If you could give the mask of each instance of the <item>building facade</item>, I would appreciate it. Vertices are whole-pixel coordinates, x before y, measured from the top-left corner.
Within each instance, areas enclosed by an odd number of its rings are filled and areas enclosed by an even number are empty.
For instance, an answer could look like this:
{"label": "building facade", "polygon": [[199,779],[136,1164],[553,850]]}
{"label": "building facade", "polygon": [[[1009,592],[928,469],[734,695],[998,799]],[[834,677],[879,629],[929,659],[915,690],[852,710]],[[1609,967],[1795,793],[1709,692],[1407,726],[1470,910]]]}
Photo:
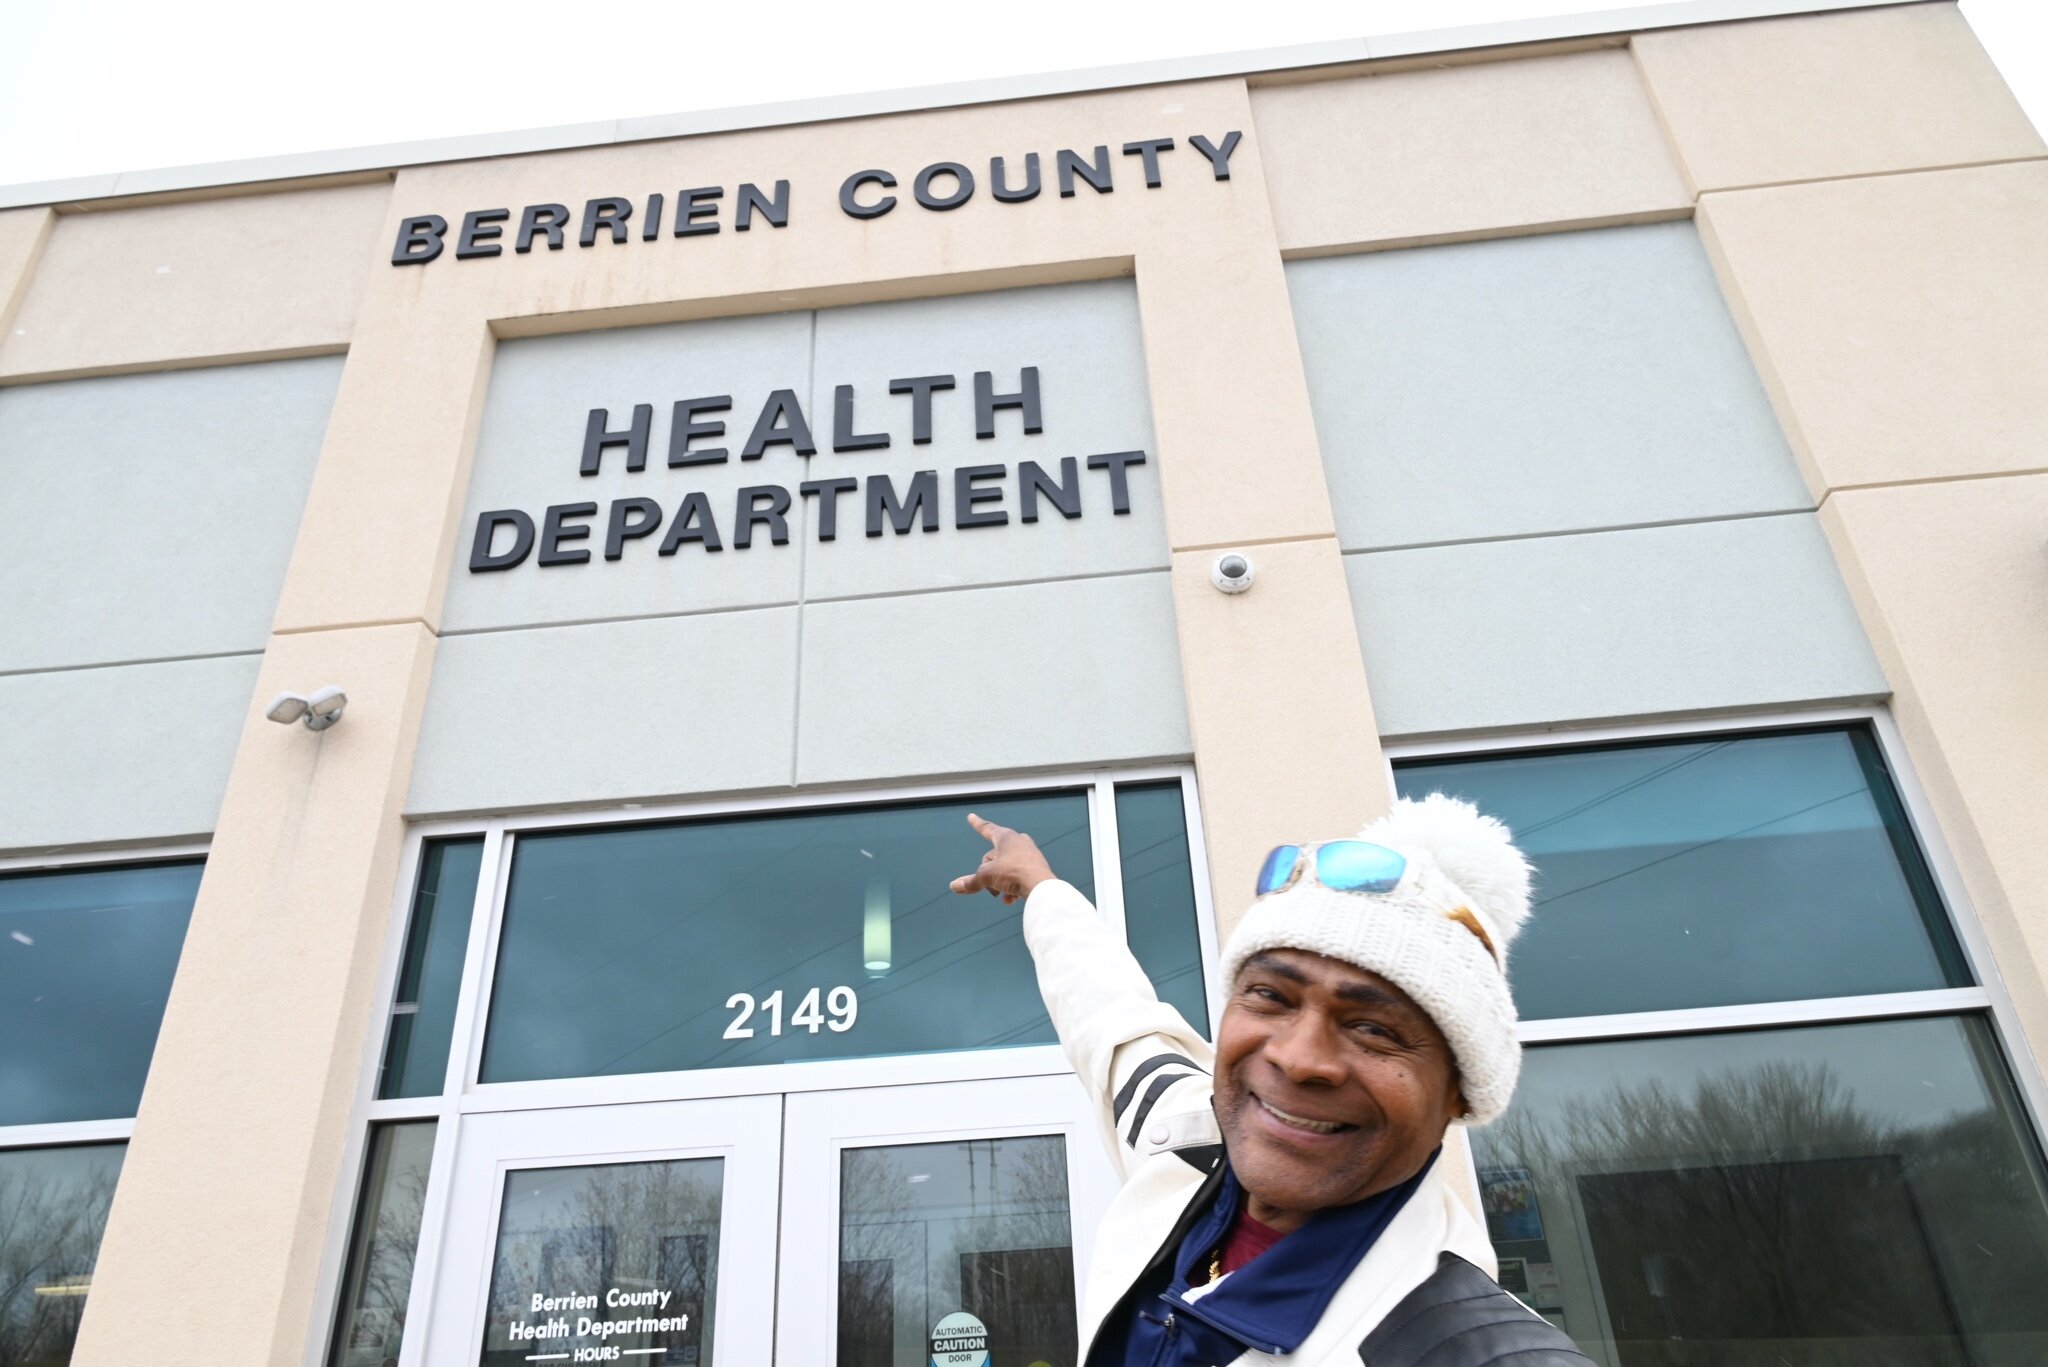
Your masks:
{"label": "building facade", "polygon": [[1075,1292],[1113,1179],[1039,1003],[1013,910],[945,891],[979,856],[968,810],[1029,829],[1124,933],[1163,996],[1206,1030],[1223,1004],[1215,958],[1270,844],[1349,832],[1402,792],[1457,791],[1508,821],[1539,865],[1538,908],[1514,962],[1527,1065],[1511,1114],[1447,1145],[1493,1235],[1503,1281],[1608,1365],[2035,1364],[2048,1359],[2048,1200],[2041,1145],[2048,1024],[2048,383],[2048,154],[1953,6],[1714,3],[1144,72],[30,187],[0,203],[0,967],[0,1363],[306,1367],[571,1362],[1073,1365]]}

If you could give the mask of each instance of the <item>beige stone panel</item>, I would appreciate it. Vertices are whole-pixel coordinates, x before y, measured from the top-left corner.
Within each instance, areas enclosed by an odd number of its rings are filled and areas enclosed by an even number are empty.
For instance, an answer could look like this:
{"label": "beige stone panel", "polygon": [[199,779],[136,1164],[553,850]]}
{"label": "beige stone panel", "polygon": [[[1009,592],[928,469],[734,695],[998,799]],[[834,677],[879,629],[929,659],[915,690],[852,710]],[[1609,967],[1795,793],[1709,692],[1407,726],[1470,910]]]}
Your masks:
{"label": "beige stone panel", "polygon": [[[97,1264],[74,1364],[95,1367],[132,1362],[140,1326],[146,1326],[152,1360],[170,1367],[301,1363],[319,1315],[315,1289],[362,1067],[405,827],[400,815],[434,642],[415,624],[276,639],[265,655]],[[260,708],[278,690],[304,691],[333,681],[347,688],[350,701],[342,722],[321,734],[269,723]],[[207,1286],[232,1289],[233,1313],[223,1320],[222,1302],[178,1269],[203,1269]]]}
{"label": "beige stone panel", "polygon": [[1352,619],[1348,586],[1334,536],[1301,541],[1237,545],[1255,566],[1255,586],[1242,594],[1223,594],[1210,581],[1214,552],[1176,552],[1172,572],[1185,690],[1202,796],[1203,821],[1220,940],[1229,934],[1247,907],[1260,861],[1273,845],[1291,840],[1338,838],[1387,810],[1391,795]]}
{"label": "beige stone panel", "polygon": [[[1236,546],[1255,563],[1255,585],[1248,593],[1223,595],[1209,581],[1214,551],[1181,551],[1174,554],[1172,578],[1183,678],[1201,791],[1202,817],[1219,945],[1225,941],[1248,906],[1258,865],[1271,846],[1289,840],[1331,838],[1351,833],[1392,805],[1392,791],[1374,720],[1339,549],[1333,535],[1314,539]],[[1476,1217],[1481,1213],[1466,1131],[1454,1126],[1444,1139],[1456,1191]]]}
{"label": "beige stone panel", "polygon": [[13,318],[26,291],[54,219],[54,213],[45,207],[0,213],[0,349],[11,332]]}
{"label": "beige stone panel", "polygon": [[[398,175],[279,616],[278,630],[418,619],[435,623],[454,545],[492,336],[757,312],[1132,272],[1137,263],[1156,413],[1195,412],[1210,431],[1177,416],[1159,423],[1161,469],[1179,466],[1189,498],[1167,504],[1174,544],[1328,534],[1330,519],[1244,83],[1230,80],[405,170]],[[663,236],[580,247],[573,227],[560,250],[513,251],[518,215],[527,204],[560,203],[580,214],[590,198],[624,196],[642,216],[651,192],[665,195]],[[1271,460],[1263,497],[1220,526],[1199,493],[1227,450],[1229,458]],[[952,211],[932,212],[911,201],[917,171],[944,160],[967,166],[978,182],[974,198]],[[387,260],[403,219],[433,213],[452,223],[450,241],[440,260],[394,268]],[[896,175],[896,209],[865,221],[841,213],[837,190],[849,174],[872,166]],[[768,189],[789,180],[789,227],[735,230],[731,211],[742,181]],[[1058,194],[1057,151],[1109,146],[1115,189]],[[454,233],[468,209],[511,208],[500,257],[457,260]],[[670,237],[681,189],[722,186],[716,235]],[[1003,155],[1015,186],[1030,152],[1040,157],[1041,194],[1026,203],[998,203],[989,189],[990,158]],[[1145,187],[1140,158],[1121,153],[1125,142],[1171,136],[1157,189]],[[1223,182],[1189,141],[1198,132],[1220,143],[1231,130],[1243,133]]]}
{"label": "beige stone panel", "polygon": [[193,363],[334,352],[348,344],[391,187],[380,183],[61,215],[0,355],[0,377],[49,377]]}
{"label": "beige stone panel", "polygon": [[1383,246],[1557,227],[1635,222],[1687,214],[1693,202],[1627,51],[1612,49],[1255,89],[1251,94],[1281,248],[1297,253],[1367,245]]}
{"label": "beige stone panel", "polygon": [[1820,515],[1877,653],[1895,687],[1893,709],[1911,756],[2037,1060],[2048,1059],[2048,838],[2048,787],[2048,595],[2048,556],[2043,553],[2044,528],[2048,528],[2048,474],[1836,492]]}
{"label": "beige stone panel", "polygon": [[1816,497],[1832,487],[2048,468],[2041,439],[2048,415],[2048,161],[1706,195],[1699,211],[1702,234],[1759,369]]}
{"label": "beige stone panel", "polygon": [[1138,260],[1139,302],[1169,544],[1175,551],[1291,537],[1333,536],[1334,522],[1281,260],[1269,237],[1261,241],[1148,252]]}
{"label": "beige stone panel", "polygon": [[[455,261],[452,253],[425,267],[381,267],[383,273],[455,277],[492,319],[570,314],[578,327],[602,323],[605,310],[631,308],[640,322],[665,303],[672,318],[883,297],[907,282],[936,282],[977,272],[1026,270],[1080,261],[1127,261],[1154,241],[1219,242],[1271,227],[1243,82],[1230,80],[609,147],[406,171],[399,176],[385,248],[401,217],[436,212],[455,222],[466,209],[559,202],[579,214],[590,198],[619,195],[636,203],[631,241],[578,247],[573,233],[560,251],[505,252],[497,258]],[[913,180],[920,168],[946,160],[966,165],[977,179],[975,197],[956,209],[936,213],[912,203]],[[741,181],[770,189],[779,178],[791,181],[789,227],[734,231],[733,205]],[[1057,193],[1055,155],[1061,147],[1085,151],[1107,145],[1116,185],[1108,195],[1078,185],[1071,199]],[[899,203],[884,217],[861,221],[841,213],[836,196],[845,177],[864,168],[886,169],[900,182],[891,190],[869,187],[862,199],[893,193]],[[721,186],[717,234],[681,239],[670,236],[679,191],[694,186]],[[989,185],[991,157],[1004,156],[1012,184],[1020,182],[1026,153],[1038,154],[1044,188],[1035,200],[1013,204],[995,202]],[[1198,132],[1218,140],[1231,129],[1245,133],[1226,182],[1218,182],[1188,136]],[[1139,158],[1120,153],[1124,142],[1172,136],[1177,146],[1161,156],[1161,187],[1145,189]],[[662,237],[650,243],[637,237],[647,195],[657,190],[667,197]]]}
{"label": "beige stone panel", "polygon": [[1925,4],[1839,12],[1637,34],[1632,47],[1691,182],[1698,191],[2036,157],[2048,151],[1954,4]]}
{"label": "beige stone panel", "polygon": [[403,276],[398,289],[372,289],[342,378],[274,619],[274,630],[286,633],[318,628],[412,621],[436,624],[467,486],[468,467],[495,343],[485,321],[432,296],[431,281],[416,273]]}

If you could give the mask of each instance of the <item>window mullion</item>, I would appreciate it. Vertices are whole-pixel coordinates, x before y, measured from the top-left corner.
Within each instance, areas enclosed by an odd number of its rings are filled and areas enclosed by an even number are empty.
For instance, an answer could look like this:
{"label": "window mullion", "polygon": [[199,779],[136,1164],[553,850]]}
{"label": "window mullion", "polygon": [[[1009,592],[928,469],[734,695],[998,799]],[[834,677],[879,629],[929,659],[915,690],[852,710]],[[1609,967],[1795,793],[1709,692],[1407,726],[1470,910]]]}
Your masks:
{"label": "window mullion", "polygon": [[1984,989],[1973,987],[1821,999],[1540,1020],[1521,1021],[1518,1034],[1524,1045],[1573,1041],[1722,1031],[1777,1026],[1933,1015],[1987,1010],[1992,1003]]}
{"label": "window mullion", "polygon": [[1197,781],[1190,766],[1178,774],[1187,834],[1190,873],[1195,902],[1197,929],[1211,1036],[1222,1015],[1224,993],[1227,987],[1219,978],[1221,933],[1217,921]]}
{"label": "window mullion", "polygon": [[376,1124],[415,1120],[429,1120],[438,1118],[442,1114],[443,1100],[440,1096],[429,1096],[373,1100],[368,1102],[363,1113],[363,1118],[372,1124]]}
{"label": "window mullion", "polygon": [[471,913],[461,987],[456,1006],[443,1091],[447,1095],[459,1095],[476,1075],[480,1063],[486,996],[489,986],[492,949],[496,942],[498,910],[502,905],[512,843],[502,823],[495,823],[485,831],[478,882]]}
{"label": "window mullion", "polygon": [[132,1117],[101,1120],[64,1122],[0,1127],[0,1150],[9,1149],[128,1140],[132,1135],[135,1122]]}
{"label": "window mullion", "polygon": [[1125,911],[1121,849],[1119,841],[1114,781],[1110,774],[1096,774],[1090,789],[1092,828],[1093,869],[1097,908],[1122,940],[1128,943],[1128,930]]}

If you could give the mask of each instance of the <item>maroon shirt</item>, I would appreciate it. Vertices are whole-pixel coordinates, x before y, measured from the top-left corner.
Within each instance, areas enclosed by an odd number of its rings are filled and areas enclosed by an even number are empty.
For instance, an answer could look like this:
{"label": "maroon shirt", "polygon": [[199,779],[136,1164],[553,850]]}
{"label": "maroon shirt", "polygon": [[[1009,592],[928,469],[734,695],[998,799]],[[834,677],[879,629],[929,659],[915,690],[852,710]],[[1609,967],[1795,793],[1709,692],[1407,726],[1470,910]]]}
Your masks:
{"label": "maroon shirt", "polygon": [[1240,1209],[1222,1246],[1221,1273],[1235,1272],[1269,1249],[1284,1236],[1282,1231],[1275,1230],[1250,1216],[1247,1209]]}

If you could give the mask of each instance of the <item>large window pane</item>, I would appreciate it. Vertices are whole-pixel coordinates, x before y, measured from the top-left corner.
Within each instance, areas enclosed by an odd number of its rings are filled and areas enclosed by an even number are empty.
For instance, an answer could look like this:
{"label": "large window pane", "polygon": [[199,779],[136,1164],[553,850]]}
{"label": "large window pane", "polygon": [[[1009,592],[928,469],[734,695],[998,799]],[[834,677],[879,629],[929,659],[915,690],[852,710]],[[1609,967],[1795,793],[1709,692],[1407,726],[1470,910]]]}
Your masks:
{"label": "large window pane", "polygon": [[1510,1114],[1473,1136],[1484,1202],[1504,1277],[1604,1362],[1623,1367],[2032,1367],[2048,1359],[2048,1209],[2040,1165],[1984,1023],[1974,1018],[1937,1018],[1532,1048]]}
{"label": "large window pane", "polygon": [[60,1148],[0,1151],[0,1363],[28,1367],[57,1367],[70,1362],[113,1192],[126,1150],[123,1143]]}
{"label": "large window pane", "polygon": [[1399,788],[1408,797],[1440,790],[1466,798],[1507,823],[1537,866],[1534,915],[1514,950],[1512,978],[1521,1015],[1535,1019],[1931,989],[1967,984],[1969,978],[1872,739],[1862,729],[1828,729],[1405,764],[1396,771]]}
{"label": "large window pane", "polygon": [[481,838],[428,843],[423,854],[378,1094],[384,1098],[436,1095],[442,1091],[480,867]]}
{"label": "large window pane", "polygon": [[135,1114],[200,880],[201,862],[93,869],[0,876],[0,1126],[129,1117]]}
{"label": "large window pane", "polygon": [[[619,1360],[711,1367],[724,1159],[701,1158],[512,1171],[507,1175],[493,1264],[490,1305],[479,1362],[485,1367],[521,1367],[534,1360],[576,1360],[576,1354],[612,1352]],[[748,1218],[773,1219],[773,1212],[755,1211]]]}
{"label": "large window pane", "polygon": [[1076,793],[923,803],[521,836],[515,845],[482,1067],[483,1082],[634,1073],[1054,1042],[1015,906],[949,892],[949,881],[975,867],[988,846],[965,825],[969,810],[1034,834],[1061,875],[1093,895],[1086,795]]}
{"label": "large window pane", "polygon": [[1118,786],[1115,795],[1127,939],[1162,1001],[1174,1006],[1205,1038],[1208,1034],[1208,1016],[1190,850],[1179,782]]}
{"label": "large window pane", "polygon": [[386,1367],[397,1360],[401,1349],[436,1130],[434,1121],[384,1125],[372,1130],[365,1175],[347,1262],[329,1362],[331,1367]]}
{"label": "large window pane", "polygon": [[1064,1140],[1056,1135],[849,1149],[842,1155],[840,1288],[837,1367],[921,1367],[935,1359],[933,1338],[948,1337],[966,1352],[985,1347],[989,1362],[1073,1367],[1077,1353],[1075,1282]]}

